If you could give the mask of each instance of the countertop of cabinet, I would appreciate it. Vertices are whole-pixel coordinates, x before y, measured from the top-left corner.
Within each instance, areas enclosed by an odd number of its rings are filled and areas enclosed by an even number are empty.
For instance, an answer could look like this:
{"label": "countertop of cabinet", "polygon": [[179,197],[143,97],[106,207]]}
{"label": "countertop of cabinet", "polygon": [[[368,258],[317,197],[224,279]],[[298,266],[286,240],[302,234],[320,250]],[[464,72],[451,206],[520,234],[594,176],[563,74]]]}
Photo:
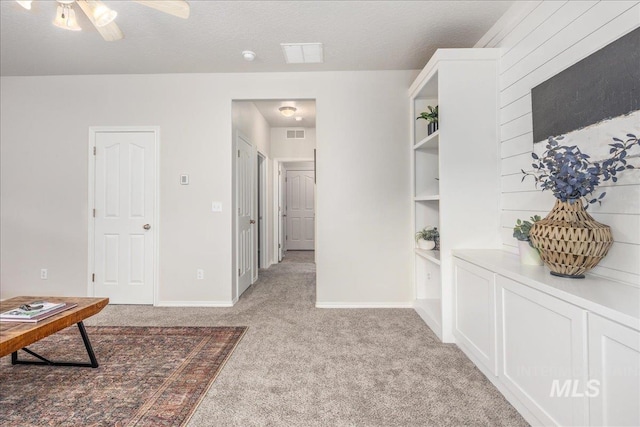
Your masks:
{"label": "countertop of cabinet", "polygon": [[598,276],[587,274],[585,279],[572,279],[550,276],[548,268],[541,266],[530,266],[520,264],[519,255],[496,249],[461,249],[452,251],[454,256],[461,259],[561,299],[594,313],[640,331],[640,288],[620,282],[608,280]]}

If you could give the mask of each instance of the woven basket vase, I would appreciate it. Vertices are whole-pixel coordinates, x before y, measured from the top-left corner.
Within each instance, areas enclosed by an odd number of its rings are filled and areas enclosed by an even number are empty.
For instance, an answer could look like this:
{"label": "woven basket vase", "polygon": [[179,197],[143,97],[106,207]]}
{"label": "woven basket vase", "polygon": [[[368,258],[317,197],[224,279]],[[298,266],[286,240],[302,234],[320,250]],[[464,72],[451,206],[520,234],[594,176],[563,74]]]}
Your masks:
{"label": "woven basket vase", "polygon": [[530,238],[534,245],[540,252],[542,260],[550,269],[552,275],[564,277],[583,278],[585,272],[596,266],[606,255],[613,242],[611,231],[609,226],[597,222],[585,211],[582,200],[575,200],[574,203],[563,202],[556,198],[555,206],[543,220],[534,223],[530,232]]}

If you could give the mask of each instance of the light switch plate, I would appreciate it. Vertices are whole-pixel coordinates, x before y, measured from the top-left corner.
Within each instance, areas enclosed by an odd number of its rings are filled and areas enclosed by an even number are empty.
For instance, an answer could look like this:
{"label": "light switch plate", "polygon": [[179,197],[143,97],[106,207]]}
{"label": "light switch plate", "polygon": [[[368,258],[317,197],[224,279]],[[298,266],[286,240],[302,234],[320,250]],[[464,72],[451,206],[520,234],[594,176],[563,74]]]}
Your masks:
{"label": "light switch plate", "polygon": [[212,211],[215,212],[222,212],[222,202],[212,202]]}
{"label": "light switch plate", "polygon": [[189,183],[189,175],[183,174],[184,175],[180,175],[180,184],[183,185],[188,185]]}

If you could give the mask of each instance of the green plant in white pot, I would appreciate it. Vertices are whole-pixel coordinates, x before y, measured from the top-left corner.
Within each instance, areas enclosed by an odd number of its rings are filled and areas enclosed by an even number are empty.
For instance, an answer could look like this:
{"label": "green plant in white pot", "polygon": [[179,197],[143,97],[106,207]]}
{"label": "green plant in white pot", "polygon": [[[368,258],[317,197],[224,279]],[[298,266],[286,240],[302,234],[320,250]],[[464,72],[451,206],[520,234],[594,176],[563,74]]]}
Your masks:
{"label": "green plant in white pot", "polygon": [[421,230],[417,232],[415,237],[417,245],[421,249],[428,250],[432,250],[435,248],[440,236],[437,227],[426,227]]}
{"label": "green plant in white pot", "polygon": [[531,221],[517,219],[516,224],[513,230],[513,237],[517,239],[521,263],[527,265],[543,265],[543,264],[538,251],[533,245],[530,239],[530,232],[534,223],[542,219],[540,216],[536,215],[531,217]]}

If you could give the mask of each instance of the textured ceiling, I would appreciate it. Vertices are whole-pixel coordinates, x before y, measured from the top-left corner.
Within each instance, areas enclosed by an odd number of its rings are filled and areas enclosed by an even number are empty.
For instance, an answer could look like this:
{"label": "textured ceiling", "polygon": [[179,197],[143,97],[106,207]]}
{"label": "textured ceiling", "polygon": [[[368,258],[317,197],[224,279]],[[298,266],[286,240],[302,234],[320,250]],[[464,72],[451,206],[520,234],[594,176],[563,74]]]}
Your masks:
{"label": "textured ceiling", "polygon": [[[103,1],[119,13],[117,21],[126,38],[115,42],[104,42],[76,5],[82,32],[65,31],[52,25],[56,7],[54,1],[35,1],[31,11],[24,10],[15,1],[1,0],[0,5],[0,74],[5,75],[34,75],[244,72],[422,69],[436,48],[472,47],[510,6],[513,2],[501,1],[196,1],[191,0],[191,18],[183,20],[129,1]],[[324,42],[324,64],[286,65],[279,44],[289,42]],[[240,55],[243,50],[254,50],[258,56],[253,63],[245,62]]]}

